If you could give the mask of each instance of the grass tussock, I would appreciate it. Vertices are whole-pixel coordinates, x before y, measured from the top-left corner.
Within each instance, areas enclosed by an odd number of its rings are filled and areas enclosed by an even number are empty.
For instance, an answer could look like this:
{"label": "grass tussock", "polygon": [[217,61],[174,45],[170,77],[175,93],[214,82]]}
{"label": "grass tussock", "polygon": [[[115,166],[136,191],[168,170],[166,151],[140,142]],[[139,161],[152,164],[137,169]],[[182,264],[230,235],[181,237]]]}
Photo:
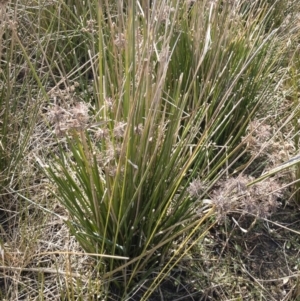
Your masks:
{"label": "grass tussock", "polygon": [[[1,66],[0,81],[0,123],[1,127],[0,164],[0,234],[0,295],[3,300],[249,300],[257,298],[268,300],[297,300],[299,263],[297,257],[299,226],[296,210],[299,206],[298,159],[298,66],[299,16],[295,13],[299,7],[298,1],[174,1],[168,0],[148,1],[81,1],[1,2],[0,41]],[[283,257],[286,265],[282,269],[269,265],[270,261],[283,266]]]}

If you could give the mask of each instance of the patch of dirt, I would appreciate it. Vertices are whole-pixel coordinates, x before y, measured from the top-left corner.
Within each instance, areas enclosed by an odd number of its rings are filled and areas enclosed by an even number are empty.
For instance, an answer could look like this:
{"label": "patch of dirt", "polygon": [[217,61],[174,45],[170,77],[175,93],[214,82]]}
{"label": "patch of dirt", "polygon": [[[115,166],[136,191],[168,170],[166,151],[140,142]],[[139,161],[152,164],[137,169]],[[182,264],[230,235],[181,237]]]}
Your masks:
{"label": "patch of dirt", "polygon": [[242,216],[238,219],[238,214],[228,215],[225,223],[213,228],[205,240],[193,252],[193,259],[189,262],[190,275],[199,275],[202,269],[203,279],[193,279],[194,286],[205,295],[201,300],[258,300],[270,300],[275,301],[300,300],[300,288],[299,284],[300,274],[300,209],[291,207],[282,209],[268,219],[258,219],[248,216]]}

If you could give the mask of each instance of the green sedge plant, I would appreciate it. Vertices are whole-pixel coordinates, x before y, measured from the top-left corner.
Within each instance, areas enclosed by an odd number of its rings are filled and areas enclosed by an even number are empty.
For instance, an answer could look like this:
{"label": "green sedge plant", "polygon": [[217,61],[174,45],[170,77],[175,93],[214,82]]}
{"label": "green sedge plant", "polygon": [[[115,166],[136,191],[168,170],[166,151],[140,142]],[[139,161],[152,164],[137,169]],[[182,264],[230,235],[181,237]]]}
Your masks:
{"label": "green sedge plant", "polygon": [[[200,201],[206,197],[211,187],[220,179],[229,173],[247,150],[241,140],[251,120],[261,108],[266,97],[272,97],[274,78],[288,47],[281,41],[287,37],[276,28],[269,30],[267,25],[271,14],[266,5],[252,14],[242,15],[240,6],[233,8],[226,4],[204,2],[195,4],[191,7],[176,1],[154,1],[152,8],[147,13],[134,1],[128,1],[125,16],[122,7],[108,5],[108,1],[101,1],[97,11],[98,25],[97,44],[89,49],[89,68],[92,72],[92,86],[91,99],[66,108],[55,105],[49,115],[57,135],[58,147],[52,161],[43,166],[52,183],[52,189],[69,214],[68,227],[86,252],[112,255],[109,259],[95,260],[105,282],[125,299],[141,291],[140,300],[146,300],[188,250],[187,242],[197,243],[214,223],[214,207]],[[196,199],[190,192],[190,185],[196,177],[202,184]],[[113,256],[120,256],[129,258],[126,262]]]}

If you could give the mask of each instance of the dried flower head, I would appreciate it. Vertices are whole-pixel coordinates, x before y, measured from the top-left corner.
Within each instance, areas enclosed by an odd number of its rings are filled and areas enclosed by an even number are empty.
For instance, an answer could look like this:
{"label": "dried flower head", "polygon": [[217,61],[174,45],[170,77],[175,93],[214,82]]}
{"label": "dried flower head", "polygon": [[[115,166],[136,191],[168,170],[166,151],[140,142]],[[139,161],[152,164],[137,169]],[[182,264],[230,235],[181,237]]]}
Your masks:
{"label": "dried flower head", "polygon": [[189,194],[192,198],[196,198],[201,196],[206,189],[206,185],[198,178],[194,180],[190,183],[190,184],[187,190]]}
{"label": "dried flower head", "polygon": [[49,119],[51,123],[57,124],[65,120],[66,120],[66,111],[61,108],[60,106],[56,105],[51,109],[49,110],[48,115]]}
{"label": "dried flower head", "polygon": [[69,128],[78,129],[84,129],[87,124],[89,120],[88,110],[88,106],[84,103],[80,102],[82,103],[75,104],[77,105],[71,109],[70,112],[72,114],[72,118],[69,121]]}
{"label": "dried flower head", "polygon": [[95,132],[95,136],[96,140],[99,140],[97,141],[107,138],[109,134],[109,130],[106,128],[100,128]]}
{"label": "dried flower head", "polygon": [[76,105],[76,106],[70,110],[70,113],[73,114],[73,118],[78,119],[76,120],[87,122],[89,118],[88,111],[88,105],[82,102],[77,104]]}
{"label": "dried flower head", "polygon": [[97,30],[95,27],[96,27],[95,25],[97,24],[96,20],[94,20],[90,19],[92,20],[87,20],[86,25],[86,27],[82,28],[81,31],[84,32],[94,33],[98,31]]}
{"label": "dried flower head", "polygon": [[219,221],[225,220],[226,216],[234,211],[239,211],[244,214],[247,213],[261,217],[265,217],[269,216],[276,211],[279,206],[278,199],[282,197],[281,186],[275,178],[269,178],[248,188],[246,184],[252,180],[251,177],[241,176],[235,179],[231,178],[220,184],[220,187],[212,192],[212,202],[216,207]]}
{"label": "dried flower head", "polygon": [[270,125],[264,123],[257,120],[253,120],[249,125],[247,131],[249,136],[245,137],[244,136],[244,141],[248,143],[247,144],[250,150],[255,152],[256,151],[266,142],[272,137],[272,133]]}
{"label": "dried flower head", "polygon": [[263,121],[254,120],[250,124],[247,130],[248,134],[247,136],[243,138],[244,142],[247,146],[248,151],[252,154],[253,158],[257,161],[263,162],[264,167],[268,163],[267,169],[273,167],[286,161],[295,154],[295,149],[294,144],[289,137],[283,137],[279,135],[275,135],[273,130],[271,126],[267,124]]}
{"label": "dried flower head", "polygon": [[116,122],[116,124],[115,124],[113,132],[115,137],[117,138],[121,138],[124,137],[126,125],[128,125],[124,122]]}
{"label": "dried flower head", "polygon": [[50,122],[54,124],[55,133],[60,136],[66,132],[73,129],[77,130],[81,130],[85,129],[87,124],[89,120],[88,110],[88,106],[83,103],[79,103],[69,110],[62,109],[61,107],[57,105],[52,109],[50,110],[48,114]]}

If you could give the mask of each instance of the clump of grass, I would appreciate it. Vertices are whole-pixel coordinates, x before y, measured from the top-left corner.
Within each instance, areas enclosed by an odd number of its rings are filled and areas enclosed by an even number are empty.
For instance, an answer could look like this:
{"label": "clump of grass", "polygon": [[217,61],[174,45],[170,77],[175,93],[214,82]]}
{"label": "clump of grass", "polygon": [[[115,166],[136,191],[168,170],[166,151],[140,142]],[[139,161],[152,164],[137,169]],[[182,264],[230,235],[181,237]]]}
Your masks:
{"label": "clump of grass", "polygon": [[[101,263],[103,273],[112,280],[118,271],[122,277],[122,290],[127,294],[139,284],[148,280],[150,275],[162,269],[159,280],[154,280],[152,289],[144,294],[148,296],[175,259],[169,259],[173,241],[190,232],[190,239],[196,229],[205,233],[209,216],[214,212],[214,207],[199,221],[199,207],[205,194],[241,155],[242,144],[241,140],[251,119],[255,116],[264,98],[272,95],[272,71],[274,75],[286,50],[279,41],[279,31],[266,31],[268,11],[260,11],[255,15],[241,16],[237,7],[233,12],[229,6],[222,7],[217,4],[194,4],[188,18],[184,18],[185,10],[179,4],[175,5],[163,1],[155,3],[148,18],[138,18],[140,6],[129,6],[125,19],[106,22],[100,10],[99,17],[98,66],[91,59],[94,80],[95,102],[89,109],[83,103],[67,108],[55,107],[51,112],[56,132],[65,134],[68,149],[62,148],[54,163],[45,169],[57,187],[57,195],[72,217],[68,223],[72,233],[87,252],[126,256],[130,258],[128,264],[115,259]],[[197,201],[186,192],[195,176],[200,178],[204,188]],[[107,20],[113,20],[110,8],[106,7]],[[174,252],[180,257],[182,245]]]}

